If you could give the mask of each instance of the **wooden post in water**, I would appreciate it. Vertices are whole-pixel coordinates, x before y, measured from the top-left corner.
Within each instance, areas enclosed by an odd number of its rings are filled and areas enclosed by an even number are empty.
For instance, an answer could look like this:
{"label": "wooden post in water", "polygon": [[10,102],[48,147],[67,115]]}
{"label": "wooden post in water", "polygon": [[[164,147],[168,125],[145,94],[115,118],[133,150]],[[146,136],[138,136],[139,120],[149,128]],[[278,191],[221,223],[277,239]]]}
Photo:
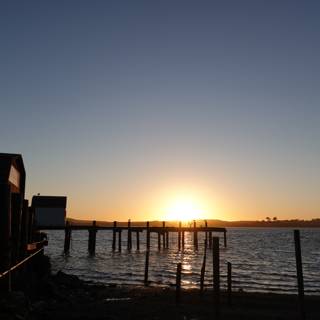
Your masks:
{"label": "wooden post in water", "polygon": [[[207,247],[208,239],[208,233],[206,230],[205,234],[205,238],[206,244]],[[208,225],[207,220],[205,220],[205,226],[207,229]]]}
{"label": "wooden post in water", "polygon": [[212,247],[213,259],[213,281],[214,301],[215,313],[218,318],[220,314],[220,263],[219,242],[219,237],[213,237]]}
{"label": "wooden post in water", "polygon": [[182,250],[184,250],[185,244],[185,232],[183,229],[182,234],[182,241],[181,239],[182,243]]}
{"label": "wooden post in water", "polygon": [[181,220],[179,223],[178,239],[178,251],[181,251]]}
{"label": "wooden post in water", "polygon": [[232,266],[230,262],[228,262],[227,265],[227,284],[228,300],[228,305],[231,306],[232,304]]}
{"label": "wooden post in water", "polygon": [[70,250],[71,234],[72,231],[70,225],[69,221],[67,221],[66,224],[65,228],[65,232],[64,249],[64,253],[65,255],[69,254]]}
{"label": "wooden post in water", "polygon": [[212,231],[209,231],[209,249],[212,249]]}
{"label": "wooden post in water", "polygon": [[139,231],[136,231],[136,239],[137,251],[141,250],[140,249],[140,242],[139,235]]}
{"label": "wooden post in water", "polygon": [[120,228],[118,231],[118,251],[121,252],[122,250],[122,239],[121,235],[122,231]]}
{"label": "wooden post in water", "polygon": [[227,239],[226,230],[224,230],[224,247],[227,247]]}
{"label": "wooden post in water", "polygon": [[169,246],[169,232],[167,231],[165,232],[166,236],[166,247],[168,250]]}
{"label": "wooden post in water", "polygon": [[176,281],[176,303],[177,305],[180,304],[181,294],[181,278],[182,264],[180,263],[177,264]]}
{"label": "wooden post in water", "polygon": [[112,251],[114,252],[116,248],[116,231],[117,223],[115,220],[113,223],[113,232],[112,247]]}
{"label": "wooden post in water", "polygon": [[304,294],[304,285],[303,274],[302,263],[301,250],[300,235],[300,231],[298,230],[294,230],[295,251],[296,261],[297,274],[298,292],[299,301],[300,317],[303,320],[307,317],[305,315]]}
{"label": "wooden post in water", "polygon": [[92,226],[89,230],[89,234],[88,249],[90,255],[94,255],[95,254],[96,242],[96,235],[97,231],[96,226],[96,221],[94,221],[92,222]]}
{"label": "wooden post in water", "polygon": [[205,239],[204,244],[204,251],[203,262],[201,270],[200,283],[200,293],[202,296],[204,289],[204,280],[205,276],[206,260],[206,255],[207,243],[207,239]]}
{"label": "wooden post in water", "polygon": [[163,243],[163,247],[165,250],[166,246],[166,242],[165,229],[165,221],[162,222],[162,226],[163,230],[162,228]]}
{"label": "wooden post in water", "polygon": [[161,233],[160,232],[161,231],[157,232],[158,240],[158,251],[162,250],[161,249]]}
{"label": "wooden post in water", "polygon": [[[11,267],[11,193],[10,186],[6,184],[0,184],[0,206],[1,210],[0,219],[0,273],[1,273],[7,270]],[[11,291],[11,273],[6,277],[0,280],[0,291],[6,293]]]}
{"label": "wooden post in water", "polygon": [[132,247],[132,236],[131,225],[131,221],[129,218],[128,222],[127,243],[127,250],[130,251],[131,251]]}
{"label": "wooden post in water", "polygon": [[149,220],[147,223],[147,229],[146,238],[147,236],[146,243],[146,248],[148,252],[150,249],[150,233],[149,224]]}
{"label": "wooden post in water", "polygon": [[144,285],[147,286],[148,286],[148,278],[149,262],[149,256],[150,252],[148,248],[146,251],[145,267],[144,278]]}
{"label": "wooden post in water", "polygon": [[198,250],[198,238],[196,228],[196,221],[195,219],[193,223],[194,231],[194,246],[195,250]]}

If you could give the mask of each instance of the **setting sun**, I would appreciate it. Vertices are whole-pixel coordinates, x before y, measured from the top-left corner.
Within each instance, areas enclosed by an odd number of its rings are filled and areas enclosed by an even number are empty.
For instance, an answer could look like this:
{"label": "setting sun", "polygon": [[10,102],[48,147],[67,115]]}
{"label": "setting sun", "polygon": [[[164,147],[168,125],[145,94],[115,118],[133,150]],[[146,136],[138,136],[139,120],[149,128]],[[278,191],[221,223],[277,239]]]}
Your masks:
{"label": "setting sun", "polygon": [[174,198],[168,202],[168,204],[165,210],[165,220],[187,221],[197,219],[203,219],[206,214],[205,210],[198,200],[190,196],[186,195],[182,195]]}

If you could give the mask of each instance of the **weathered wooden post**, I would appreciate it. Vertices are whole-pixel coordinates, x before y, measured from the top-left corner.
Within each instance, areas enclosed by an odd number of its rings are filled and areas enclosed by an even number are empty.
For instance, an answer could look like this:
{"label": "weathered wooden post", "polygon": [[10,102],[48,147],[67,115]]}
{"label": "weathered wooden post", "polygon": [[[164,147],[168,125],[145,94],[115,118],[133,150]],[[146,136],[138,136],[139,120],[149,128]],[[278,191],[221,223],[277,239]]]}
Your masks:
{"label": "weathered wooden post", "polygon": [[112,246],[112,251],[114,252],[116,248],[116,231],[117,223],[115,220],[113,223],[113,231]]}
{"label": "weathered wooden post", "polygon": [[12,241],[11,258],[11,262],[13,265],[17,263],[20,259],[19,253],[20,255],[21,237],[21,229],[22,207],[23,202],[22,195],[23,194],[18,193],[12,193],[11,196],[11,233]]}
{"label": "weathered wooden post", "polygon": [[207,239],[205,239],[204,244],[204,251],[203,262],[201,270],[200,281],[200,293],[202,296],[204,289],[204,280],[205,276],[206,262],[206,255],[207,243]]}
{"label": "weathered wooden post", "polygon": [[89,230],[89,234],[88,249],[90,255],[94,255],[95,254],[96,242],[96,235],[97,231],[96,226],[96,221],[94,221],[92,222],[92,226]]}
{"label": "weathered wooden post", "polygon": [[182,264],[180,263],[177,264],[176,281],[176,304],[180,304],[181,294],[181,278]]}
{"label": "weathered wooden post", "polygon": [[185,244],[185,232],[186,231],[182,230],[182,241],[181,239],[182,243],[182,250],[184,250]]}
{"label": "weathered wooden post", "polygon": [[178,238],[178,251],[182,250],[181,249],[181,220],[179,223]]}
{"label": "weathered wooden post", "polygon": [[146,239],[147,237],[146,242],[146,246],[148,252],[150,249],[150,234],[149,221],[147,222],[147,226]]}
{"label": "weathered wooden post", "polygon": [[231,306],[232,304],[232,266],[230,262],[228,262],[227,265],[227,284],[228,300],[228,305]]}
{"label": "weathered wooden post", "polygon": [[226,230],[224,230],[224,247],[227,247],[227,239]]}
{"label": "weathered wooden post", "polygon": [[295,251],[296,261],[297,276],[298,290],[299,304],[300,314],[300,318],[303,320],[307,317],[305,315],[304,294],[304,283],[303,276],[302,261],[301,250],[300,235],[300,231],[298,230],[294,230]]}
{"label": "weathered wooden post", "polygon": [[209,249],[212,249],[212,231],[210,231],[209,234]]}
{"label": "weathered wooden post", "polygon": [[166,236],[166,247],[168,250],[169,246],[169,231],[167,231],[165,232]]}
{"label": "weathered wooden post", "polygon": [[23,203],[22,215],[21,232],[21,239],[20,256],[23,258],[25,258],[27,254],[28,234],[28,224],[29,226],[28,220],[29,216],[28,211],[28,200],[24,200]]}
{"label": "weathered wooden post", "polygon": [[163,243],[163,247],[165,250],[166,246],[166,242],[165,227],[165,221],[163,221],[162,224],[162,229]]}
{"label": "weathered wooden post", "polygon": [[136,231],[136,239],[137,251],[141,250],[140,249],[140,242],[139,231]]}
{"label": "weathered wooden post", "polygon": [[196,229],[196,220],[193,221],[194,235],[194,246],[195,250],[198,250],[198,237]]}
{"label": "weathered wooden post", "polygon": [[[208,238],[208,233],[209,232],[205,231],[205,236],[206,244],[207,246]],[[207,220],[205,220],[205,228],[209,227],[208,226]]]}
{"label": "weathered wooden post", "polygon": [[162,250],[161,249],[161,236],[160,231],[157,232],[158,240],[158,251]]}
{"label": "weathered wooden post", "polygon": [[212,247],[213,259],[213,282],[214,300],[214,304],[216,316],[219,317],[220,313],[220,262],[219,241],[219,237],[213,237]]}
{"label": "weathered wooden post", "polygon": [[148,248],[146,251],[145,267],[144,278],[144,285],[147,286],[148,286],[149,282],[148,283],[148,278],[149,262],[149,258],[150,252]]}
{"label": "weathered wooden post", "polygon": [[121,252],[122,250],[122,236],[121,238],[122,234],[122,230],[120,228],[118,231],[118,251]]}
{"label": "weathered wooden post", "polygon": [[[0,184],[0,206],[1,210],[0,219],[0,271],[1,273],[7,270],[11,267],[11,190],[9,185],[5,184]],[[10,274],[0,281],[0,291],[5,292],[11,292],[11,274]]]}
{"label": "weathered wooden post", "polygon": [[131,225],[131,221],[129,218],[128,222],[127,237],[127,250],[130,251],[131,251],[132,247],[132,236]]}
{"label": "weathered wooden post", "polygon": [[64,248],[64,254],[66,254],[67,255],[70,251],[71,233],[71,229],[69,221],[66,221],[65,231]]}

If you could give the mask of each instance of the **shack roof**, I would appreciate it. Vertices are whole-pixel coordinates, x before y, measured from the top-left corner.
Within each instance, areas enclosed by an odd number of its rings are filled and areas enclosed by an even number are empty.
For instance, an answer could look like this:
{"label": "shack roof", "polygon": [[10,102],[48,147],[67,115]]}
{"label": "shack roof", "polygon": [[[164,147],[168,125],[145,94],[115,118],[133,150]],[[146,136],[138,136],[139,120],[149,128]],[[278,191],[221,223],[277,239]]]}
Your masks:
{"label": "shack roof", "polygon": [[67,197],[65,196],[33,196],[32,201],[32,207],[34,208],[38,207],[47,208],[66,208],[67,201]]}
{"label": "shack roof", "polygon": [[25,176],[25,170],[22,156],[21,154],[1,153],[0,154],[0,183],[5,183],[8,181],[9,177],[10,170],[12,165],[16,166],[16,170],[17,168],[21,174]]}

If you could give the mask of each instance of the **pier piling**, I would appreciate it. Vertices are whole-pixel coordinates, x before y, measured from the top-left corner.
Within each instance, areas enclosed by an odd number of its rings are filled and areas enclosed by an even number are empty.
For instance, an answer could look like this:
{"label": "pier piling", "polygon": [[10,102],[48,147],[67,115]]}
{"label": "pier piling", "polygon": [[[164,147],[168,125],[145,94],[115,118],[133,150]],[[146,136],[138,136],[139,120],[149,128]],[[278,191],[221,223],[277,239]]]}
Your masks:
{"label": "pier piling", "polygon": [[96,235],[97,231],[96,226],[96,221],[93,221],[92,226],[89,230],[88,250],[90,255],[94,255],[95,254],[96,244]]}
{"label": "pier piling", "polygon": [[158,240],[158,251],[162,250],[161,249],[161,236],[160,232],[157,232]]}
{"label": "pier piling", "polygon": [[136,231],[136,241],[137,251],[141,250],[140,249],[140,242],[139,231]]}
{"label": "pier piling", "polygon": [[122,231],[123,230],[119,229],[118,234],[118,251],[121,252],[122,250],[122,239],[121,235]]}
{"label": "pier piling", "polygon": [[181,220],[179,223],[178,239],[178,251],[181,251]]}
{"label": "pier piling", "polygon": [[148,252],[150,249],[150,233],[149,224],[149,220],[147,223],[147,228],[146,239],[147,237],[146,242],[146,248]]}
{"label": "pier piling", "polygon": [[131,251],[132,247],[132,236],[131,225],[131,221],[129,218],[128,222],[128,226],[127,239],[127,250],[130,251]]}
{"label": "pier piling", "polygon": [[205,276],[206,260],[206,255],[207,243],[207,239],[205,239],[204,244],[204,252],[203,261],[201,269],[200,282],[200,293],[202,296],[204,289],[204,280]]}
{"label": "pier piling", "polygon": [[231,306],[232,304],[232,266],[230,262],[228,262],[227,265],[227,285],[228,301],[228,305]]}
{"label": "pier piling", "polygon": [[220,314],[220,262],[219,241],[219,237],[213,237],[212,245],[213,261],[213,283],[214,301],[215,313],[218,318]]}
{"label": "pier piling", "polygon": [[68,220],[66,223],[65,233],[64,250],[64,254],[68,255],[70,251],[70,247],[71,237],[72,229],[70,228],[70,224]]}
{"label": "pier piling", "polygon": [[198,250],[198,235],[196,229],[196,222],[195,219],[193,223],[194,231],[193,229],[194,237],[194,246],[195,250]]}
{"label": "pier piling", "polygon": [[303,320],[306,318],[305,312],[304,297],[304,285],[303,274],[302,263],[301,250],[300,235],[300,231],[298,230],[294,230],[295,253],[296,259],[297,278],[298,288],[299,305],[300,313],[300,319]]}
{"label": "pier piling", "polygon": [[177,305],[180,304],[181,294],[181,278],[182,264],[180,263],[177,264],[176,279],[176,303]]}
{"label": "pier piling", "polygon": [[115,220],[113,223],[113,234],[112,247],[112,251],[114,252],[116,248],[116,231],[117,223]]}

